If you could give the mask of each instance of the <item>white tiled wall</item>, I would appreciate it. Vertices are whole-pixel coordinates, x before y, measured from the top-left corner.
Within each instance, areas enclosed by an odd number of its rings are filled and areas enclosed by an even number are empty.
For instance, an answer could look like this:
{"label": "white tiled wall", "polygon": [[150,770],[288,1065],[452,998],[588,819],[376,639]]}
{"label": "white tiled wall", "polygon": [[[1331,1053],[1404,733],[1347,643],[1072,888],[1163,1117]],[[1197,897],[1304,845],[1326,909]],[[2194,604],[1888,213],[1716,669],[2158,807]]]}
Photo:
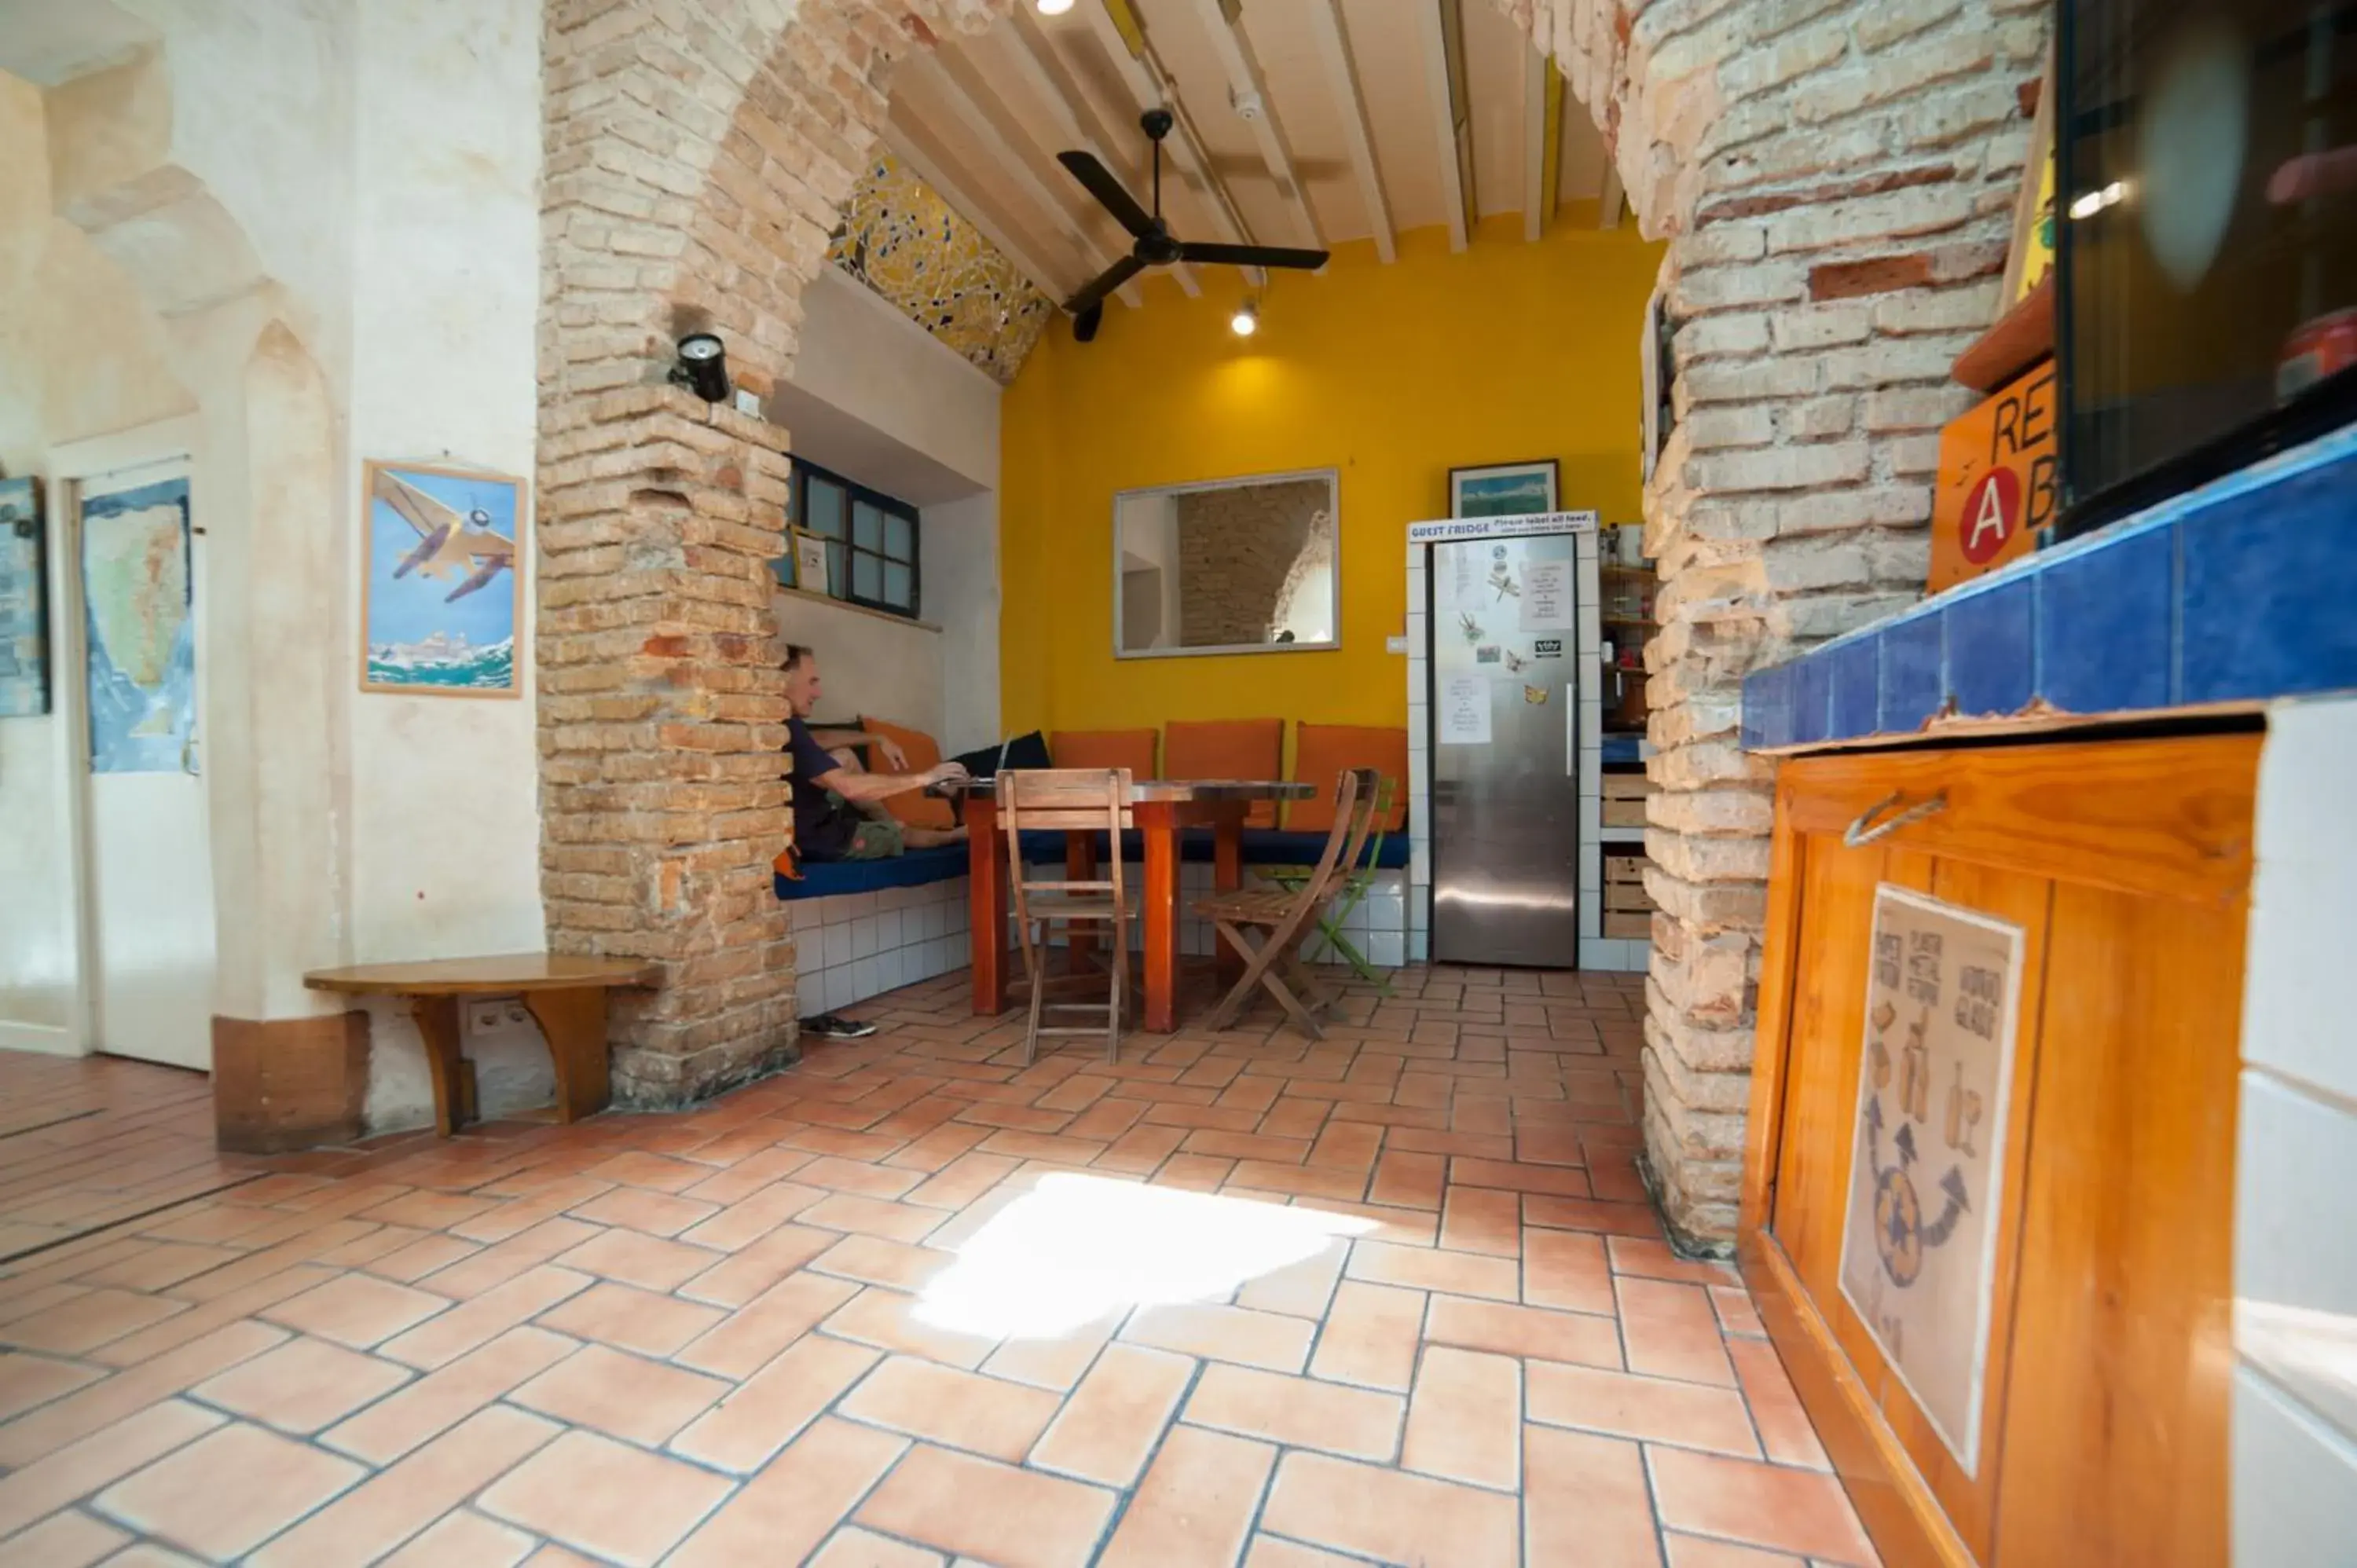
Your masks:
{"label": "white tiled wall", "polygon": [[791,901],[791,911],[796,943],[798,1012],[809,1018],[955,970],[970,961],[968,878],[963,876],[925,886]]}
{"label": "white tiled wall", "polygon": [[2357,820],[2348,809],[2349,779],[2357,775],[2357,700],[2285,704],[2273,709],[2261,764],[2243,1027],[2235,1235],[2235,1339],[2239,1358],[2233,1416],[2234,1561],[2244,1568],[2357,1563],[2357,1036],[2343,990],[2350,954],[2357,950]]}
{"label": "white tiled wall", "polygon": [[[1591,531],[1576,535],[1579,603],[1576,653],[1579,676],[1580,727],[1579,797],[1581,851],[1578,872],[1580,968],[1640,972],[1650,965],[1651,941],[1599,937],[1602,892],[1600,840],[1601,693],[1599,682],[1601,631],[1598,534]],[[1430,721],[1428,705],[1427,545],[1407,545],[1409,755],[1412,858],[1407,893],[1408,951],[1412,962],[1426,957],[1430,889]]]}

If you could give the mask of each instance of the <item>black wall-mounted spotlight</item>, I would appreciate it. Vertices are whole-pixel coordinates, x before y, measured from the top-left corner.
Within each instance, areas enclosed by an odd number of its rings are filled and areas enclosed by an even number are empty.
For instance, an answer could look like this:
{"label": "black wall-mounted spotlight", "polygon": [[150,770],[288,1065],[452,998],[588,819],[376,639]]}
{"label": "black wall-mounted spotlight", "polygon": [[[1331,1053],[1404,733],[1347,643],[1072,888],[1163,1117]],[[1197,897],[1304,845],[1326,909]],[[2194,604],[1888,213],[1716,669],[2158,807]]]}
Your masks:
{"label": "black wall-mounted spotlight", "polygon": [[709,404],[726,401],[731,396],[731,384],[726,370],[724,345],[718,336],[705,331],[683,336],[677,342],[677,360],[668,379],[673,383],[684,385]]}
{"label": "black wall-mounted spotlight", "polygon": [[1073,331],[1076,341],[1085,344],[1093,340],[1103,321],[1103,305],[1101,301],[1090,306],[1073,317]]}

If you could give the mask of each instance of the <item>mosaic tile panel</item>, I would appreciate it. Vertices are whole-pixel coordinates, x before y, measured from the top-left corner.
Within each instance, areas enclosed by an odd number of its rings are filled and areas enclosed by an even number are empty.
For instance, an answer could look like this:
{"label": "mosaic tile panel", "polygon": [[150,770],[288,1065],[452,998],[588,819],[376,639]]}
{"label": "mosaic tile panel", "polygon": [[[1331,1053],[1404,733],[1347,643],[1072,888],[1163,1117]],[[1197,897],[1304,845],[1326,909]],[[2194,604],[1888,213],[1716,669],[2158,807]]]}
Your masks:
{"label": "mosaic tile panel", "polygon": [[1054,313],[1054,305],[971,223],[887,152],[877,153],[845,206],[845,221],[832,240],[832,260],[1002,384],[1010,382]]}

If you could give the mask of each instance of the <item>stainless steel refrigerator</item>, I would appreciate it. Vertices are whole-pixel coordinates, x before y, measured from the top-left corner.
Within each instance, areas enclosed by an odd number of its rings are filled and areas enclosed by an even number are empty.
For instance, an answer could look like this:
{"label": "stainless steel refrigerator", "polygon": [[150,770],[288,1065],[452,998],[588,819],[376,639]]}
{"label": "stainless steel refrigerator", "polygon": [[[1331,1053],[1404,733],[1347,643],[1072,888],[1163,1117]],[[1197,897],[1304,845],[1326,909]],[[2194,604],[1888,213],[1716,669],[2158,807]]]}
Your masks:
{"label": "stainless steel refrigerator", "polygon": [[1578,758],[1577,568],[1575,535],[1561,533],[1434,543],[1427,565],[1431,809],[1430,957],[1435,962],[1574,968],[1578,953]]}

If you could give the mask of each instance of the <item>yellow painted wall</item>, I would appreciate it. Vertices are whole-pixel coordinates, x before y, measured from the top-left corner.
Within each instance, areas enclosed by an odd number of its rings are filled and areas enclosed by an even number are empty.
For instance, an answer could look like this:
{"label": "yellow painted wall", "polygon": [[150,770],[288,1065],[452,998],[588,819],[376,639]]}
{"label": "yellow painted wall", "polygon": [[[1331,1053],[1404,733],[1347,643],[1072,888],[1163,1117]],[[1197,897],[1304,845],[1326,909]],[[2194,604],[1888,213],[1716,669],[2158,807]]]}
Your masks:
{"label": "yellow painted wall", "polygon": [[[1449,467],[1555,457],[1565,509],[1595,508],[1607,524],[1640,519],[1638,338],[1662,247],[1566,220],[1537,244],[1523,242],[1518,218],[1488,225],[1465,253],[1451,253],[1440,229],[1403,235],[1398,262],[1384,266],[1364,243],[1341,247],[1324,276],[1279,275],[1254,338],[1237,338],[1226,326],[1243,287],[1233,269],[1201,268],[1202,297],[1189,299],[1168,278],[1152,281],[1143,310],[1109,302],[1098,340],[1080,346],[1060,321],[1030,356],[1003,403],[1001,521],[1003,724],[1011,731],[1158,725],[1170,719],[1268,716],[1320,723],[1405,724],[1405,658],[1385,651],[1385,639],[1405,629],[1405,527],[1447,514]],[[1341,646],[1335,651],[1118,660],[1113,655],[1112,498],[1123,489],[1329,467],[1340,471]]]}

